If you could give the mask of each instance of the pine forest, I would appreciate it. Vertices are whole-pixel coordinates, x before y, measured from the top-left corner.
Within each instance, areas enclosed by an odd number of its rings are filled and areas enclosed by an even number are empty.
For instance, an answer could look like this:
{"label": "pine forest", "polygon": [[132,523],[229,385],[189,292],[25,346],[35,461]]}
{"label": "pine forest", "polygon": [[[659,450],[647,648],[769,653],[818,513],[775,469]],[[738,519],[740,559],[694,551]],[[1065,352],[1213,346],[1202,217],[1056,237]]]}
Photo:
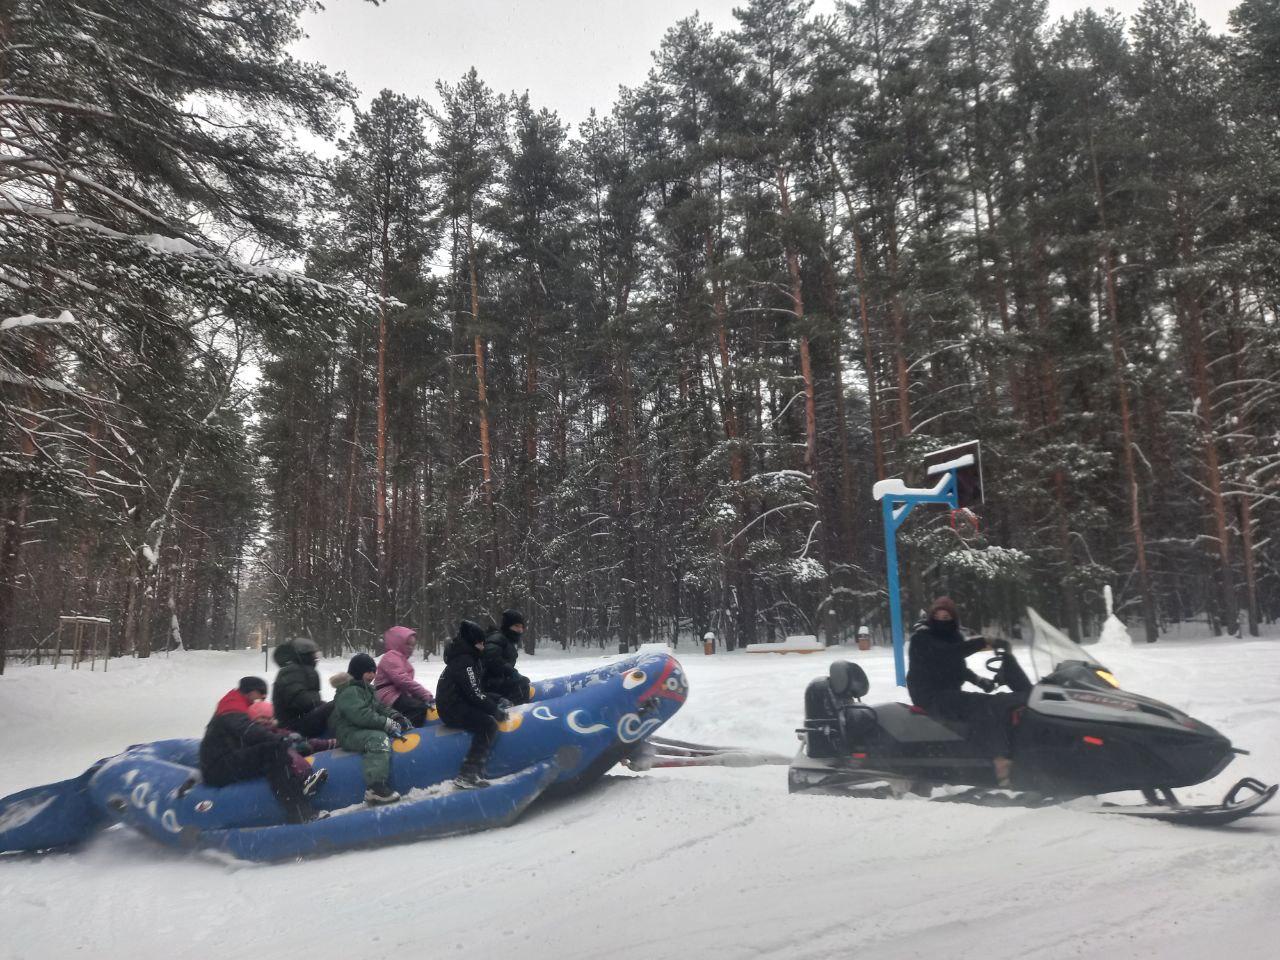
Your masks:
{"label": "pine forest", "polygon": [[429,646],[471,620],[517,605],[530,620],[529,645],[632,649],[646,641],[690,644],[711,630],[726,649],[807,632],[837,642],[864,625],[887,631],[884,530],[871,485],[887,477],[922,483],[921,457],[958,442],[980,440],[986,493],[975,538],[944,511],[918,511],[898,538],[908,615],[940,592],[957,597],[972,624],[1012,625],[1029,604],[1079,638],[1098,635],[1106,587],[1135,638],[1155,642],[1173,625],[1198,620],[1217,634],[1254,634],[1280,616],[1280,4],[1242,0],[1216,35],[1184,0],[1147,0],[1132,18],[1090,10],[1051,20],[1044,0],[745,0],[724,29],[693,15],[670,26],[645,75],[572,126],[530,92],[494,90],[475,69],[424,90],[366,91],[291,52],[313,0],[0,0],[0,666],[50,652],[63,615],[102,618],[115,655],[243,647],[253,635],[313,637],[327,655],[374,648],[388,624],[411,623]]}

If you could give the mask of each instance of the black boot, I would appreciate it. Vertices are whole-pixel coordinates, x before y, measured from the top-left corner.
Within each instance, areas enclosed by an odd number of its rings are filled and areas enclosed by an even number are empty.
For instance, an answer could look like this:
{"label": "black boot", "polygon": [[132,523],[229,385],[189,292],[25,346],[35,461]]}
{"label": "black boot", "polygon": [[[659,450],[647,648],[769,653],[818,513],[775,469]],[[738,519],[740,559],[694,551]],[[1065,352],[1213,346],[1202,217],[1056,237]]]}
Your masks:
{"label": "black boot", "polygon": [[364,797],[366,804],[373,806],[395,803],[401,799],[401,795],[392,789],[385,783],[371,784],[366,790]]}
{"label": "black boot", "polygon": [[328,770],[322,768],[311,773],[305,780],[302,789],[303,796],[309,797],[313,796],[326,781],[328,776]]}
{"label": "black boot", "polygon": [[482,777],[477,767],[464,764],[458,776],[454,778],[453,784],[460,789],[467,789],[486,788],[490,786],[490,782]]}

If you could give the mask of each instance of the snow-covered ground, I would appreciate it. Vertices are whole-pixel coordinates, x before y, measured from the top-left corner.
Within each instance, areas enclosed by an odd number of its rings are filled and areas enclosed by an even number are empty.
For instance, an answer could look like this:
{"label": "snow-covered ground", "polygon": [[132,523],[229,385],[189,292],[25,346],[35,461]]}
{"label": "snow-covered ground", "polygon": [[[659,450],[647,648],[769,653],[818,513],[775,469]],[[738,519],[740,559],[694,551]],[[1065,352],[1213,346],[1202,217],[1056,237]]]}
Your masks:
{"label": "snow-covered ground", "polygon": [[[1280,937],[1280,807],[1218,831],[1105,818],[1078,810],[996,810],[927,803],[788,796],[783,766],[746,769],[659,770],[638,776],[619,771],[585,796],[535,807],[511,829],[278,865],[237,867],[172,853],[131,832],[113,829],[76,854],[0,858],[0,958],[203,958],[239,954],[287,958],[451,957],[588,958],[938,958],[1203,958],[1267,954]],[[19,666],[0,679],[0,795],[74,774],[131,743],[200,732],[217,698],[244,673],[264,673],[261,654],[186,653],[144,661],[116,660],[108,673]],[[1176,642],[1106,649],[1104,659],[1126,687],[1166,700],[1221,729],[1254,755],[1238,759],[1218,781],[1184,792],[1190,800],[1216,801],[1233,780],[1248,773],[1270,782],[1280,778],[1280,640]],[[678,652],[690,678],[691,700],[663,732],[669,736],[791,753],[805,684],[838,655],[858,660],[872,677],[872,700],[894,697],[888,650],[783,656]],[[542,654],[520,662],[534,679],[582,669],[585,661]],[[420,679],[432,681],[441,666],[436,660],[418,666]]]}

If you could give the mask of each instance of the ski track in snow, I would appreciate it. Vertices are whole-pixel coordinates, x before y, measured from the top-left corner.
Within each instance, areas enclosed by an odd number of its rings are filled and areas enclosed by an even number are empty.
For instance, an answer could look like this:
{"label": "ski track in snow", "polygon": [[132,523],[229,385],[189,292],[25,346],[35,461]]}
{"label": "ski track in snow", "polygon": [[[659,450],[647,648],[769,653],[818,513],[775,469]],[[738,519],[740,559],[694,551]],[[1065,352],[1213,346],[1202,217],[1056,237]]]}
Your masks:
{"label": "ski track in snow", "polygon": [[[618,768],[585,796],[534,806],[510,829],[272,865],[253,865],[169,851],[130,831],[112,828],[76,854],[0,858],[0,960],[84,956],[201,960],[241,945],[273,960],[489,954],[529,960],[591,958],[863,958],[1080,958],[1190,960],[1258,952],[1280,936],[1280,806],[1218,831],[1100,817],[1081,809],[989,809],[931,803],[789,796],[782,767],[665,769],[637,775]],[[135,742],[200,733],[218,697],[244,673],[264,673],[262,654],[189,652],[143,661],[113,660],[109,673],[17,666],[0,680],[0,795],[70,776]],[[1280,639],[1241,642],[1185,640],[1096,651],[1127,688],[1163,699],[1220,728],[1253,755],[1239,758],[1213,783],[1179,792],[1189,801],[1215,802],[1239,776],[1280,779]],[[871,702],[895,698],[889,650],[705,657],[689,649],[677,650],[691,682],[691,700],[661,732],[668,737],[792,753],[805,684],[839,655],[861,662],[872,678]],[[586,660],[543,653],[520,662],[534,680],[584,669]],[[431,684],[441,668],[437,659],[417,664],[419,680]],[[329,660],[322,677],[344,667]]]}

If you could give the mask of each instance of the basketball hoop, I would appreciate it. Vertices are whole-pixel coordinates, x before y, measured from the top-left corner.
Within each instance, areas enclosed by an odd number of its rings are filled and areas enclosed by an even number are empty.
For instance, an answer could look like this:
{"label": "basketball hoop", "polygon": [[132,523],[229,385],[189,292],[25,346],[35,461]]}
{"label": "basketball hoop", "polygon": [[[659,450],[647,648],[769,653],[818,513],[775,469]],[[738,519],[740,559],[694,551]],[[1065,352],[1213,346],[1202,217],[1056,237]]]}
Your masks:
{"label": "basketball hoop", "polygon": [[980,533],[980,521],[977,515],[966,506],[950,511],[950,525],[952,530],[961,541],[968,542],[978,537]]}

